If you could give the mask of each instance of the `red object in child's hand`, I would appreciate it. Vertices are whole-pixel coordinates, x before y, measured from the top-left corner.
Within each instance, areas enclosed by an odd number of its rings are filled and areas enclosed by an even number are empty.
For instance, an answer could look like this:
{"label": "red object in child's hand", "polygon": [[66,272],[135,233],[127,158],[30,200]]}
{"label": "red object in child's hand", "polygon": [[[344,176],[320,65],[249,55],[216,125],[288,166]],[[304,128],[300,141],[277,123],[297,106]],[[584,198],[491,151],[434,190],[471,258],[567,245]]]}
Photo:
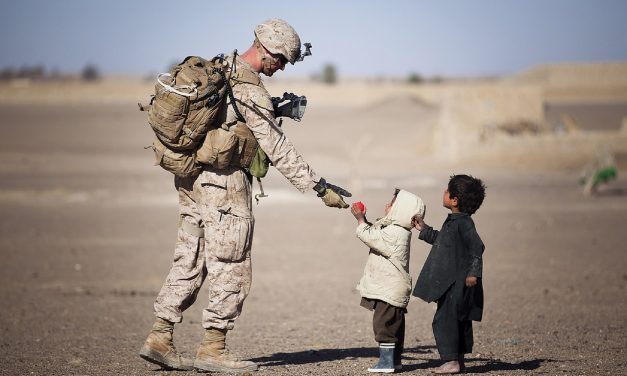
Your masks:
{"label": "red object in child's hand", "polygon": [[363,213],[364,212],[366,211],[366,208],[364,204],[360,201],[356,202],[355,201],[355,205],[357,205]]}

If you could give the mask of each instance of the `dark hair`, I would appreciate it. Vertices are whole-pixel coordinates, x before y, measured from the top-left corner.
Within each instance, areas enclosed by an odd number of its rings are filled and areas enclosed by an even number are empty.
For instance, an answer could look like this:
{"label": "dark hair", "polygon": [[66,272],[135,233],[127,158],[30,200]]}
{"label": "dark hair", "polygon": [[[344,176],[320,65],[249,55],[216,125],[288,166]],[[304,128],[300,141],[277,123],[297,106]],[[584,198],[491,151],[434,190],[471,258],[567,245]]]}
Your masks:
{"label": "dark hair", "polygon": [[468,175],[452,175],[448,184],[448,189],[450,198],[457,198],[459,211],[465,213],[472,215],[479,209],[485,197],[485,186],[481,180]]}

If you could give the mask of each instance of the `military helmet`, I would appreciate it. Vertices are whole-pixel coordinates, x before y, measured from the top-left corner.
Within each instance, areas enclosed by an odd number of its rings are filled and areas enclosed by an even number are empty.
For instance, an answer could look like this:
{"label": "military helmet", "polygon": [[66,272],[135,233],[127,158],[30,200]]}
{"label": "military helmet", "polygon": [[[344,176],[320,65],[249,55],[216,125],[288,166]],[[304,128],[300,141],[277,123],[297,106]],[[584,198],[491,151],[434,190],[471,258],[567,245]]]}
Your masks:
{"label": "military helmet", "polygon": [[269,19],[257,26],[255,30],[255,34],[260,43],[271,53],[283,55],[290,63],[294,64],[296,60],[300,57],[300,39],[294,28],[285,21],[280,19]]}

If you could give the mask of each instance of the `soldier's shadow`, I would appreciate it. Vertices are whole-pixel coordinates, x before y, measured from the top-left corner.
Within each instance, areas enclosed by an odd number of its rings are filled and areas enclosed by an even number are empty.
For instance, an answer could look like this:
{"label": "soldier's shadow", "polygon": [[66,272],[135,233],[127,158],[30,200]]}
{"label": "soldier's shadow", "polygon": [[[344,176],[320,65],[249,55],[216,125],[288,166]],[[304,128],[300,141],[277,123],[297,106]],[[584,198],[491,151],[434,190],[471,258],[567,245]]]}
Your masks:
{"label": "soldier's shadow", "polygon": [[[374,348],[367,348],[326,349],[284,353],[276,353],[269,356],[249,359],[266,367],[311,364],[361,358],[371,358],[376,359],[379,355],[379,349]],[[471,358],[466,361],[466,373],[484,373],[496,371],[511,371],[520,370],[529,371],[537,369],[545,362],[555,361],[550,359],[536,359],[512,363],[486,358]],[[421,355],[433,354],[436,346],[430,345],[405,348],[403,355],[403,372],[410,372],[416,370],[425,370],[440,366],[443,362],[439,359],[427,358]]]}

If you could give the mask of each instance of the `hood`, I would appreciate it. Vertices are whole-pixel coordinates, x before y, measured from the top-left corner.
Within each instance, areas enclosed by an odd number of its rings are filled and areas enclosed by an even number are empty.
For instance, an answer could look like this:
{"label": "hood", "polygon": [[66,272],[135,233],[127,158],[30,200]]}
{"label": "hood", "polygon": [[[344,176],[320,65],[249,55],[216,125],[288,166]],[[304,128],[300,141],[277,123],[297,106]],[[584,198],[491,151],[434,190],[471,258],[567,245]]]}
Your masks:
{"label": "hood", "polygon": [[400,190],[393,205],[392,206],[388,214],[379,221],[383,225],[390,225],[394,224],[410,230],[412,226],[412,218],[416,215],[424,216],[425,210],[425,206],[421,198],[411,193],[404,190]]}

